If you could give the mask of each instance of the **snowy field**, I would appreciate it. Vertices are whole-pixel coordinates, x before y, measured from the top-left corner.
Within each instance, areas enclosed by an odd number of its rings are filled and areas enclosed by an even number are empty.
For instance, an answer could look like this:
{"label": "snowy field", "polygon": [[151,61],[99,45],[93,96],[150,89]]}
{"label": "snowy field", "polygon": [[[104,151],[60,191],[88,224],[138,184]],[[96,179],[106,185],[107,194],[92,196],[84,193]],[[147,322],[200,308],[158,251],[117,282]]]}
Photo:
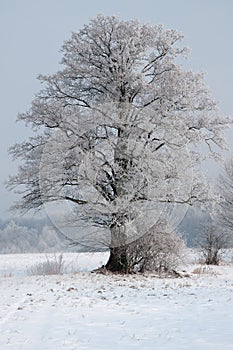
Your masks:
{"label": "snowy field", "polygon": [[192,263],[184,267],[191,277],[179,278],[161,278],[151,275],[132,275],[128,276],[95,274],[88,271],[105,262],[107,258],[106,254],[69,254],[64,254],[64,274],[49,276],[29,276],[27,273],[32,265],[45,260],[45,255],[41,254],[9,255],[0,255],[0,350],[27,350],[76,350],[80,349],[103,350],[149,349],[153,350],[176,349],[194,350],[208,349],[215,350],[224,349],[233,349],[233,264],[216,267],[205,267]]}

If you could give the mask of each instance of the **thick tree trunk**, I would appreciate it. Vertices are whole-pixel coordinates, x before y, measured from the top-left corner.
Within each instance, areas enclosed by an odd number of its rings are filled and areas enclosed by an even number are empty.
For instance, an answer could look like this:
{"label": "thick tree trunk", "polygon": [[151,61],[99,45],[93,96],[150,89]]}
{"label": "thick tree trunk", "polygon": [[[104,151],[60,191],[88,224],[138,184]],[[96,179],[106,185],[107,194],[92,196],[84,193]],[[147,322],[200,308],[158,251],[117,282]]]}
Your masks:
{"label": "thick tree trunk", "polygon": [[127,247],[125,246],[119,246],[121,247],[116,247],[110,248],[110,254],[109,259],[106,265],[105,266],[106,269],[112,272],[127,273],[129,272],[129,267],[128,263],[127,250],[126,252]]}
{"label": "thick tree trunk", "polygon": [[[114,219],[115,224],[111,228],[111,239],[110,254],[109,259],[105,267],[109,271],[121,273],[129,273],[129,268],[127,252],[127,238],[125,230],[125,223],[127,220],[126,213],[118,213]],[[118,166],[118,171],[117,176],[115,180],[115,185],[116,197],[120,198],[125,195],[127,195],[127,174],[128,176],[127,168],[129,159],[128,150],[128,135],[123,133],[125,132],[119,128],[118,131],[118,136],[117,145],[114,151],[114,161]],[[119,107],[119,120],[126,120],[127,110],[125,112],[125,106],[121,104]]]}

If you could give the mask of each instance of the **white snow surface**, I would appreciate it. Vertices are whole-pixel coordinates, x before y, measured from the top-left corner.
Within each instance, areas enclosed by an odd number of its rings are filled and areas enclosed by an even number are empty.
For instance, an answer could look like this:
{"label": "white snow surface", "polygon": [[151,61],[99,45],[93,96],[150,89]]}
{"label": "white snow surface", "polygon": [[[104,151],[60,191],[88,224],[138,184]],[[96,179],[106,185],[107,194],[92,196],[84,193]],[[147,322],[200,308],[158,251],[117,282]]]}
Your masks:
{"label": "white snow surface", "polygon": [[138,349],[166,350],[193,349],[197,350],[206,349],[216,350],[223,349],[233,349],[233,263],[216,267],[205,267],[192,263],[183,267],[190,275],[182,278],[159,278],[153,274],[141,275],[137,274],[128,276],[92,273],[88,271],[100,265],[106,261],[107,253],[84,254],[64,253],[65,273],[61,275],[45,276],[29,276],[26,272],[30,266],[45,259],[44,254],[6,255],[0,255],[0,350],[7,350],[66,350],[89,349],[93,350]]}

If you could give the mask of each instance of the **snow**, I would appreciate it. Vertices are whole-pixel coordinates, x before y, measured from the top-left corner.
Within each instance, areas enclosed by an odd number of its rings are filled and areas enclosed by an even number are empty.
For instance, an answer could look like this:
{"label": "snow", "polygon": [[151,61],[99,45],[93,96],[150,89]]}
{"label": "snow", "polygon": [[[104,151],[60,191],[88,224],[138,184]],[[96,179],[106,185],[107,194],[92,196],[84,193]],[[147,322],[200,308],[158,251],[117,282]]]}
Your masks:
{"label": "snow", "polygon": [[233,321],[233,267],[231,263],[217,267],[204,267],[200,265],[189,263],[185,268],[190,277],[176,278],[159,278],[153,274],[124,276],[120,275],[107,275],[92,273],[88,271],[105,262],[107,257],[106,253],[90,254],[64,254],[65,271],[64,275],[44,276],[29,276],[26,272],[30,266],[46,258],[40,254],[10,255],[0,255],[0,349],[29,350],[62,350],[91,349],[95,350],[126,349],[157,349],[161,350],[174,349],[209,349],[213,350],[226,349],[233,349],[233,333],[232,329]]}

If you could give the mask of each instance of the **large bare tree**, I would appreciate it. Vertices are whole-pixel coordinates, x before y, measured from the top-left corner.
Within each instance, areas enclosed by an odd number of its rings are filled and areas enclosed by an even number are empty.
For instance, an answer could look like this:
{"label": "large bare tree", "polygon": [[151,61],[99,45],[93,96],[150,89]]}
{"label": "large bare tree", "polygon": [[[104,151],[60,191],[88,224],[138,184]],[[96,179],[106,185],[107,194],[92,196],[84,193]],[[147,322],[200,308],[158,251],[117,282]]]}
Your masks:
{"label": "large bare tree", "polygon": [[[36,134],[24,143],[13,146],[10,153],[24,161],[17,174],[9,179],[9,188],[22,187],[22,197],[15,207],[23,210],[36,209],[54,202],[70,203],[72,215],[67,221],[74,223],[82,229],[77,240],[89,244],[98,242],[110,248],[110,257],[106,267],[110,270],[127,271],[127,258],[123,247],[155,227],[161,218],[171,222],[178,214],[177,208],[207,198],[207,189],[190,170],[201,159],[201,154],[196,147],[204,143],[207,153],[213,154],[223,146],[222,132],[228,120],[221,116],[216,105],[203,81],[203,76],[184,69],[177,61],[180,56],[186,55],[187,50],[181,46],[182,35],[174,30],[166,30],[160,25],[141,24],[137,21],[121,21],[115,17],[105,17],[100,15],[65,42],[62,49],[62,69],[53,75],[38,76],[44,87],[36,96],[29,111],[19,115],[18,119],[32,126]],[[78,227],[74,228],[78,236]]]}

